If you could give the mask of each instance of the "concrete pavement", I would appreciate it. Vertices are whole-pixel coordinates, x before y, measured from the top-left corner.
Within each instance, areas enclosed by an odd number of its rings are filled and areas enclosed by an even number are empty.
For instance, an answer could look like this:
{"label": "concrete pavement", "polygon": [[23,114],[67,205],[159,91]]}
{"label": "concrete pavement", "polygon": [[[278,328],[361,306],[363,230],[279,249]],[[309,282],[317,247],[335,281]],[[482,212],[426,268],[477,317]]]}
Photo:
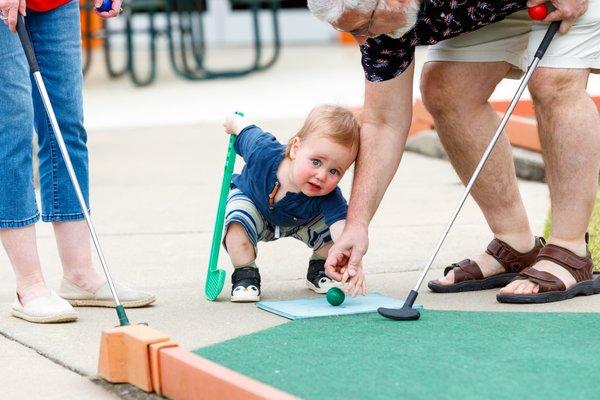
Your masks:
{"label": "concrete pavement", "polygon": [[[152,327],[168,333],[185,347],[191,349],[280,324],[286,320],[261,311],[251,304],[232,304],[227,301],[227,286],[217,303],[206,302],[202,294],[225,150],[226,138],[217,124],[206,124],[171,130],[161,127],[144,129],[97,131],[90,134],[93,216],[110,267],[116,279],[154,293],[159,297],[156,306],[128,312],[131,321],[149,323]],[[462,187],[447,162],[407,153],[371,228],[371,246],[365,262],[370,289],[398,297],[404,297],[431,250],[462,191]],[[95,376],[100,330],[117,325],[116,315],[112,309],[80,308],[80,320],[76,323],[60,325],[32,325],[6,315],[14,294],[14,279],[7,259],[3,254],[1,258],[0,278],[5,284],[0,289],[0,305],[5,311],[0,319],[0,330],[85,376]],[[264,299],[284,299],[310,296],[303,279],[310,251],[300,243],[288,239],[260,246],[258,263],[262,269]],[[482,217],[473,203],[468,202],[439,257],[430,276],[439,277],[441,267],[449,263],[477,253],[490,239]],[[506,308],[495,303],[492,292],[481,295],[433,295],[424,290],[418,301],[432,308],[481,309],[501,310]],[[522,193],[536,231],[541,231],[548,206],[546,186],[538,183],[521,182]],[[50,226],[39,224],[39,245],[47,279],[54,288],[60,281],[60,266]],[[290,134],[292,126],[299,126],[301,120],[291,121],[261,121],[262,126],[274,132]],[[600,302],[589,299],[579,299],[556,307],[578,310],[584,305],[600,308]],[[226,256],[222,254],[220,266],[230,269]],[[350,181],[346,178],[342,187],[347,194]],[[552,309],[546,306],[531,309]]]}
{"label": "concrete pavement", "polygon": [[[362,82],[355,50],[332,48],[315,50],[316,56],[326,57],[326,69],[310,69],[319,78],[301,80],[307,49],[294,51],[271,71],[235,81],[195,83],[168,80],[154,87],[134,90],[122,81],[105,83],[98,75],[86,84],[86,116],[88,120],[93,218],[114,279],[157,294],[158,300],[152,307],[127,311],[131,322],[146,322],[169,335],[189,350],[287,322],[283,319],[259,310],[253,304],[229,304],[227,285],[218,302],[207,302],[202,295],[227,140],[219,123],[226,112],[240,108],[283,141],[299,128],[305,112],[316,102],[337,101],[349,105],[360,105]],[[369,290],[403,298],[412,286],[464,189],[447,162],[407,153],[371,227],[371,246],[365,261]],[[84,378],[95,376],[101,330],[118,324],[112,309],[80,308],[79,322],[59,325],[33,325],[7,315],[14,296],[14,278],[6,254],[0,252],[0,332],[35,351],[25,349],[15,342],[1,343],[2,356],[14,361],[25,351],[28,365],[39,367],[40,375],[18,368],[3,371],[3,377],[11,381],[12,398],[41,398],[38,392],[31,395],[31,385],[43,384],[50,373],[57,373],[52,389],[64,394],[81,389],[87,398],[111,398]],[[290,238],[276,243],[260,244],[258,264],[262,269],[264,299],[287,299],[312,296],[303,283],[310,250]],[[453,295],[431,294],[424,287],[417,301],[428,308],[473,310],[566,311],[600,311],[600,297],[578,298],[569,302],[537,306],[513,306],[497,304],[494,291]],[[429,276],[436,279],[445,265],[480,252],[490,239],[483,217],[470,199],[456,222]],[[523,181],[519,184],[534,230],[541,233],[549,205],[546,185]],[[38,224],[39,248],[48,282],[56,289],[60,280],[60,265],[50,225]],[[231,271],[227,257],[221,253],[220,266]],[[350,185],[350,173],[341,186],[347,195]],[[164,104],[169,110],[162,116],[154,104]],[[347,68],[333,64],[348,57]],[[329,83],[340,92],[327,89]]]}
{"label": "concrete pavement", "polygon": [[32,399],[59,400],[99,399],[114,400],[119,397],[109,393],[89,380],[48,358],[39,354],[33,349],[0,335],[0,363],[6,368],[0,376],[0,385],[2,389],[2,397],[6,399]]}

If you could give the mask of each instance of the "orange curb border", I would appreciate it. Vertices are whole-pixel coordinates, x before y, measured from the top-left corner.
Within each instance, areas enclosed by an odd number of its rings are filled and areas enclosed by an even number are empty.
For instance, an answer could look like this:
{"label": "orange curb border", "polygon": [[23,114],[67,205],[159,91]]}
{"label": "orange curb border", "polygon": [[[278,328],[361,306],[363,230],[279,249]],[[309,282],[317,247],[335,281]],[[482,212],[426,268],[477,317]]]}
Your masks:
{"label": "orange curb border", "polygon": [[148,352],[150,344],[164,342],[169,340],[169,336],[163,333],[143,325],[130,325],[106,330],[102,332],[98,368],[99,375],[108,381],[114,383],[130,383],[148,392],[153,390],[150,366],[150,358]]}
{"label": "orange curb border", "polygon": [[152,383],[152,387],[154,391],[157,395],[162,395],[161,372],[160,361],[160,354],[161,350],[168,348],[174,347],[178,347],[178,343],[171,341],[166,341],[159,343],[151,344],[149,347],[150,364],[150,368]]}
{"label": "orange curb border", "polygon": [[173,400],[203,399],[212,400],[240,399],[257,400],[294,400],[298,398],[290,394],[253,379],[182,349],[177,343],[170,340],[169,336],[145,325],[131,325],[102,331],[98,369],[99,376],[111,383],[129,383],[147,392],[155,392],[159,395],[165,396]]}
{"label": "orange curb border", "polygon": [[267,385],[208,360],[191,353],[179,347],[165,349],[160,352],[159,359],[162,376],[161,381],[162,391],[165,396],[175,400],[220,400],[233,399],[256,400],[262,399],[267,400],[294,400],[299,398]]}

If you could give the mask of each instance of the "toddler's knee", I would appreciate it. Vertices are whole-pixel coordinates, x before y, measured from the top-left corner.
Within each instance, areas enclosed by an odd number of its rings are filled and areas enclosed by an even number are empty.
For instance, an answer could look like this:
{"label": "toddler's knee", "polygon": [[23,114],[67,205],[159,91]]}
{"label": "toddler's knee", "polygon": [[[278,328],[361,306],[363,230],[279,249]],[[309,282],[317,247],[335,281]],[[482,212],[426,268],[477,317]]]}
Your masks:
{"label": "toddler's knee", "polygon": [[254,251],[253,245],[247,235],[245,230],[242,225],[236,222],[231,222],[228,227],[225,238],[225,242],[228,251]]}
{"label": "toddler's knee", "polygon": [[329,242],[319,249],[313,252],[315,253],[319,256],[323,258],[327,258],[329,251],[333,245],[333,242]]}

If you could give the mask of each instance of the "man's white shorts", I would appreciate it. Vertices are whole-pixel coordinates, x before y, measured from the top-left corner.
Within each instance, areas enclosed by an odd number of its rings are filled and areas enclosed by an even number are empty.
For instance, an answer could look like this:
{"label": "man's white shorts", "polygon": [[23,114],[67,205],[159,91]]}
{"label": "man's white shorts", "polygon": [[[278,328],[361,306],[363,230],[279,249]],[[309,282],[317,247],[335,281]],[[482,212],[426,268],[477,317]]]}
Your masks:
{"label": "man's white shorts", "polygon": [[[492,62],[503,61],[510,63],[515,67],[509,76],[518,77],[527,67],[531,61],[549,25],[530,20],[526,11],[520,11],[497,23],[491,24],[482,28],[439,43],[428,48],[427,61],[484,62]],[[565,35],[557,33],[546,52],[539,65],[543,67],[573,69],[590,69],[594,72],[600,73],[600,0],[590,0],[586,13],[580,17]]]}

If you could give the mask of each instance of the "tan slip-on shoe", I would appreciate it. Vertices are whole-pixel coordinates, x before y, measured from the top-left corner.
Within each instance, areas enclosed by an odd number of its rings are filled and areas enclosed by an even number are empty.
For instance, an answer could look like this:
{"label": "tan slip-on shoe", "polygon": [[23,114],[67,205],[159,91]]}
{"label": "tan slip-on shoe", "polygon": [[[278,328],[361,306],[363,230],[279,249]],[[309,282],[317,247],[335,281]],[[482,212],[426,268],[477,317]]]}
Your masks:
{"label": "tan slip-on shoe", "polygon": [[30,322],[39,323],[55,323],[75,321],[78,317],[77,311],[65,300],[60,297],[53,291],[49,291],[48,293],[35,298],[31,300],[24,306],[20,301],[18,295],[14,302],[11,310],[11,314],[16,317]]}
{"label": "tan slip-on shoe", "polygon": [[[108,282],[103,285],[95,292],[88,291],[63,278],[58,293],[61,297],[69,302],[72,306],[87,307],[115,307],[115,303],[109,287]],[[134,308],[146,306],[156,301],[156,296],[142,291],[135,290],[115,282],[114,285],[120,301],[125,308]]]}

